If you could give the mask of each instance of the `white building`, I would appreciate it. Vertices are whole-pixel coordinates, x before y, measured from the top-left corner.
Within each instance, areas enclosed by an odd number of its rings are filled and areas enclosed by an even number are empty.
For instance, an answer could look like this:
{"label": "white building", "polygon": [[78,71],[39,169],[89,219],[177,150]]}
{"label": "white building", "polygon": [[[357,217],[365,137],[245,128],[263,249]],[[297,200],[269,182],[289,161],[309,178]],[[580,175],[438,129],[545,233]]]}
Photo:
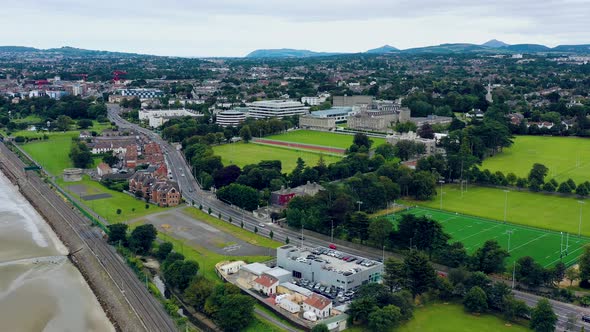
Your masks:
{"label": "white building", "polygon": [[233,126],[237,126],[241,123],[245,121],[246,117],[246,112],[240,110],[238,109],[222,111],[218,112],[216,116],[216,123],[224,127]]}
{"label": "white building", "polygon": [[325,102],[326,101],[326,97],[323,95],[319,96],[318,98],[318,96],[302,97],[301,99],[301,103],[306,104],[306,103],[311,106],[317,106]]}
{"label": "white building", "polygon": [[332,301],[325,297],[314,293],[309,297],[302,303],[302,307],[303,311],[308,312],[313,312],[319,319],[323,319],[329,317],[331,313],[332,305]]}
{"label": "white building", "polygon": [[129,96],[138,97],[141,99],[146,99],[157,98],[163,96],[163,92],[158,89],[154,89],[139,88],[135,89],[120,89],[116,91],[122,96]]}
{"label": "white building", "polygon": [[279,280],[276,278],[266,274],[264,274],[257,278],[252,282],[254,290],[255,290],[267,296],[270,296],[276,293],[277,286],[279,285]]}
{"label": "white building", "polygon": [[253,118],[260,119],[276,117],[283,117],[297,115],[303,115],[309,113],[309,107],[297,101],[283,100],[266,100],[264,101],[258,101],[246,104],[249,110],[248,116]]}
{"label": "white building", "polygon": [[155,128],[160,126],[167,121],[172,118],[176,118],[188,116],[195,117],[201,117],[204,115],[195,111],[190,110],[184,109],[173,109],[167,110],[159,109],[155,110],[143,109],[139,111],[139,120],[148,120],[149,126]]}

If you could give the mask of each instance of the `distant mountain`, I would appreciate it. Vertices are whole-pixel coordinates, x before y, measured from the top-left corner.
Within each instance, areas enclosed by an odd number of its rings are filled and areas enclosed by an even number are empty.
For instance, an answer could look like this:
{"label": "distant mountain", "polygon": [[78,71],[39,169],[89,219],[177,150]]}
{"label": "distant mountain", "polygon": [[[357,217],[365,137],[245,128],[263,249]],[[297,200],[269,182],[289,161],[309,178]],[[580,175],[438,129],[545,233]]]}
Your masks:
{"label": "distant mountain", "polygon": [[284,49],[262,49],[256,50],[250,53],[245,57],[250,58],[302,58],[307,57],[328,56],[341,54],[343,53],[321,52],[317,52],[308,50],[304,50],[292,49],[282,48]]}
{"label": "distant mountain", "polygon": [[494,39],[492,39],[483,44],[480,45],[483,46],[494,48],[498,48],[507,46],[511,46],[510,45],[501,41]]}
{"label": "distant mountain", "polygon": [[389,45],[384,45],[384,46],[377,48],[371,49],[366,51],[365,53],[370,54],[383,54],[395,52],[399,52],[399,49]]}
{"label": "distant mountain", "polygon": [[586,44],[584,45],[559,45],[552,49],[552,51],[566,52],[590,54],[590,44]]}
{"label": "distant mountain", "polygon": [[38,49],[32,47],[18,46],[0,46],[0,52],[9,52],[16,53],[27,52],[31,52],[38,51]]}
{"label": "distant mountain", "polygon": [[473,44],[465,43],[456,43],[452,44],[443,44],[435,46],[431,46],[415,48],[407,49],[401,52],[414,54],[415,53],[430,53],[439,54],[458,53],[481,52],[488,52],[492,51],[496,52],[496,49],[492,50],[491,48]]}
{"label": "distant mountain", "polygon": [[514,52],[527,53],[548,52],[552,51],[552,49],[544,45],[536,44],[514,44],[516,45],[511,45],[503,47],[501,48]]}

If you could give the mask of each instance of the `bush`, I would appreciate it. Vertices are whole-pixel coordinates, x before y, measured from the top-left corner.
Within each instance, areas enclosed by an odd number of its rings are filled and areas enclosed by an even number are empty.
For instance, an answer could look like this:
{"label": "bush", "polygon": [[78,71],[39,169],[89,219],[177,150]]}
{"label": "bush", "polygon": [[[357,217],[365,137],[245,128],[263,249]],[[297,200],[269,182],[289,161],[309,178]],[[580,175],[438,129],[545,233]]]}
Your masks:
{"label": "bush", "polygon": [[579,287],[586,289],[590,289],[590,282],[587,280],[581,280],[579,284]]}

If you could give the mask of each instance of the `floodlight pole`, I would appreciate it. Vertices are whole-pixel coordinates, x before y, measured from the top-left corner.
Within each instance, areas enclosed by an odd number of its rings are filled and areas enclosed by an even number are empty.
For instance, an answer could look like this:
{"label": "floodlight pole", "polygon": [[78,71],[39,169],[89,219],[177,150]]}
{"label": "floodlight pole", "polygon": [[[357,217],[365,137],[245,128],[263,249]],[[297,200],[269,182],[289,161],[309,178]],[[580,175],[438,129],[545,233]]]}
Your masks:
{"label": "floodlight pole", "polygon": [[333,243],[333,236],[334,228],[333,219],[331,219],[331,243]]}
{"label": "floodlight pole", "polygon": [[358,205],[358,212],[360,212],[361,203],[362,205],[363,203],[363,202],[359,200],[356,202]]}
{"label": "floodlight pole", "polygon": [[443,205],[443,188],[444,180],[439,180],[440,186],[440,208],[442,211]]}
{"label": "floodlight pole", "polygon": [[579,205],[580,205],[579,212],[579,228],[578,237],[582,236],[581,235],[582,216],[582,208],[585,203],[584,201],[578,201]]}
{"label": "floodlight pole", "polygon": [[508,250],[506,251],[510,252],[511,236],[513,232],[513,230],[509,230],[507,231],[508,237]]}
{"label": "floodlight pole", "polygon": [[512,283],[512,289],[514,289],[515,285],[515,260],[513,263],[513,268]]}
{"label": "floodlight pole", "polygon": [[510,190],[503,190],[505,193],[505,199],[504,216],[504,223],[508,222],[507,221],[507,195],[509,191]]}

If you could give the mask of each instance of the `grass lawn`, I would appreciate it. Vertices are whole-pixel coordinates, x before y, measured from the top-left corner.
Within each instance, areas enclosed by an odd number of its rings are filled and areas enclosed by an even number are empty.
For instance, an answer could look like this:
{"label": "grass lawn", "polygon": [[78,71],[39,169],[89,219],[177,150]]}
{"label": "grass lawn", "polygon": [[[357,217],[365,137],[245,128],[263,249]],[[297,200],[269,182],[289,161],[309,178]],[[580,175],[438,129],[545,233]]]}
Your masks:
{"label": "grass lawn", "polygon": [[[564,232],[577,235],[580,218],[580,208],[579,199],[575,197],[564,197],[535,193],[524,190],[522,191],[510,191],[507,195],[507,221],[512,223]],[[459,185],[444,185],[443,190],[443,210],[455,212],[497,220],[504,220],[505,193],[501,189],[473,186],[468,187],[462,198]],[[590,236],[590,201],[589,204],[582,205],[582,224],[581,231],[582,235]],[[430,201],[423,202],[419,201],[409,201],[413,205],[421,205],[436,209],[440,209],[440,196],[437,196]],[[439,186],[436,191],[441,191]]]}
{"label": "grass lawn", "polygon": [[[68,186],[77,185],[84,185],[88,194],[108,193],[113,197],[87,201],[81,200],[84,204],[111,223],[117,223],[141,217],[150,214],[164,211],[169,208],[159,207],[150,203],[148,209],[145,208],[146,202],[120,192],[111,190],[105,187],[98,182],[91,180],[86,174],[80,182],[64,182],[61,178],[56,181],[60,187],[74,196],[79,195],[68,189]],[[117,209],[122,209],[121,215],[116,213]]]}
{"label": "grass lawn", "polygon": [[[222,281],[217,275],[215,271],[215,264],[227,260],[242,260],[248,263],[259,262],[270,260],[271,256],[227,256],[215,253],[203,247],[194,245],[187,245],[182,241],[162,232],[158,232],[158,238],[164,241],[168,241],[172,243],[174,247],[174,251],[178,252],[184,255],[186,259],[197,261],[200,267],[199,271],[207,278],[213,281],[220,282]],[[137,222],[133,224],[137,227]]]}
{"label": "grass lawn", "polygon": [[453,304],[432,304],[417,309],[414,313],[414,318],[405,324],[396,329],[396,331],[403,332],[417,331],[424,332],[469,332],[473,331],[484,332],[502,332],[511,331],[515,332],[526,331],[530,331],[526,326],[518,325],[507,326],[504,320],[496,316],[488,314],[477,316],[466,313],[461,305]]}
{"label": "grass lawn", "polygon": [[69,157],[72,141],[72,137],[77,137],[79,132],[68,132],[66,133],[52,133],[47,140],[35,141],[21,145],[22,149],[30,155],[35,160],[47,171],[51,174],[57,176],[63,173],[63,169],[73,167],[72,161]]}
{"label": "grass lawn", "polygon": [[[495,240],[505,249],[509,251],[510,256],[506,261],[506,266],[511,266],[519,257],[531,256],[540,264],[546,267],[552,267],[560,260],[568,266],[576,263],[583,250],[584,246],[590,243],[590,238],[573,236],[568,239],[564,234],[562,247],[562,237],[560,232],[549,231],[465,215],[419,207],[386,217],[394,222],[398,220],[401,214],[409,213],[420,216],[425,215],[441,223],[445,232],[451,236],[451,242],[459,241],[463,243],[467,251],[471,254],[479,248],[488,240]],[[507,246],[510,239],[510,247]],[[566,242],[568,248],[566,253]]]}
{"label": "grass lawn", "polygon": [[547,176],[547,180],[555,178],[559,183],[571,178],[577,183],[590,180],[590,139],[586,138],[569,137],[523,136],[516,136],[513,146],[494,156],[484,160],[481,169],[488,169],[495,172],[499,170],[505,174],[512,172],[521,177],[526,177],[534,163],[540,163],[549,168],[549,172]]}
{"label": "grass lawn", "polygon": [[[282,148],[250,143],[232,143],[213,147],[214,153],[222,158],[223,164],[227,166],[233,164],[242,167],[249,164],[255,164],[263,160],[280,160],[282,163],[282,172],[290,173],[295,168],[297,159],[299,156],[305,161],[306,165],[315,166],[317,163],[321,154],[320,153]],[[322,155],[326,164],[330,164],[336,162],[342,158],[328,155]]]}
{"label": "grass lawn", "polygon": [[234,236],[237,238],[254,245],[266,247],[275,249],[284,244],[270,239],[253,233],[239,227],[239,221],[234,219],[232,224],[226,221],[223,221],[196,208],[188,207],[183,210],[183,213],[193,218],[204,222],[216,228]]}
{"label": "grass lawn", "polygon": [[[263,138],[281,141],[326,146],[346,149],[352,145],[354,136],[350,135],[327,132],[307,130],[297,130],[295,131],[291,131],[283,134],[268,136]],[[385,138],[380,138],[370,137],[373,142],[373,148],[385,143]]]}

